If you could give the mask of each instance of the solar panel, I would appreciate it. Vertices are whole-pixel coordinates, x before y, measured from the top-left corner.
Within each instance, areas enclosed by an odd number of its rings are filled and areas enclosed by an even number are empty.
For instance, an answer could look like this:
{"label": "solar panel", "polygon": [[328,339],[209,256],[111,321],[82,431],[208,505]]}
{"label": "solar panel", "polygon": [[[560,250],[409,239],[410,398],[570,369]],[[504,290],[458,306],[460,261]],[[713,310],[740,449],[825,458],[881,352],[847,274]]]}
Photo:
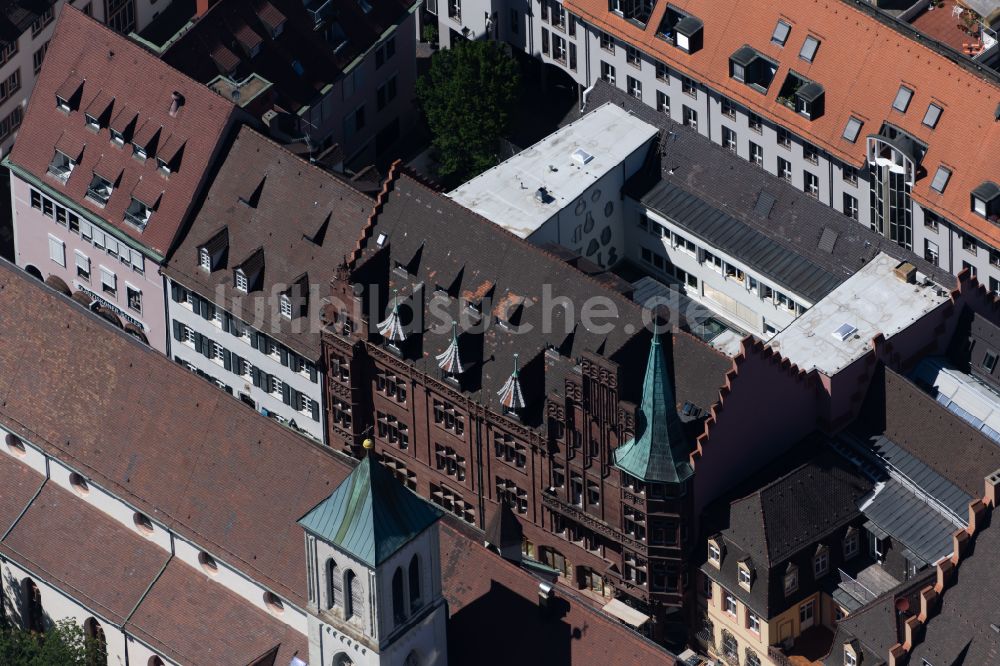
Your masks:
{"label": "solar panel", "polygon": [[762,191],[759,194],[754,210],[755,214],[763,218],[767,218],[772,210],[773,206],[776,201],[775,197],[766,192]]}

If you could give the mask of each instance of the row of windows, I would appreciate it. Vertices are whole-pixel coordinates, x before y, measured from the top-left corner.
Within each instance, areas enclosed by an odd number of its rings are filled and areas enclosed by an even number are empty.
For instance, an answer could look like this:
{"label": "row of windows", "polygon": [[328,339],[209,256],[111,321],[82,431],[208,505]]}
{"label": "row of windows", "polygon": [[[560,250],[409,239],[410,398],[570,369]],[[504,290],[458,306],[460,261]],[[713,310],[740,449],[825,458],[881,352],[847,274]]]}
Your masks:
{"label": "row of windows", "polygon": [[[664,239],[674,249],[693,257],[701,264],[722,275],[725,279],[734,281],[744,286],[750,292],[765,300],[771,300],[777,306],[794,313],[804,311],[805,307],[795,302],[792,298],[752,276],[748,275],[740,268],[725,261],[708,250],[698,247],[694,242],[641,214],[637,226],[655,237]],[[643,252],[644,261],[648,252],[644,247]]]}
{"label": "row of windows", "polygon": [[193,292],[174,282],[171,286],[171,297],[173,301],[185,307],[223,331],[228,333],[316,384],[319,380],[318,371],[314,363],[297,354],[272,338],[256,330],[251,326]]}
{"label": "row of windows", "polygon": [[[567,47],[567,41],[558,35],[553,33],[551,36],[551,55],[552,59],[566,66],[573,71],[577,71],[577,48],[575,43],[569,42]],[[550,55],[550,32],[542,27],[541,35],[542,53],[546,55]]]}
{"label": "row of windows", "polygon": [[[112,298],[117,298],[119,289],[116,272],[101,264],[100,268],[101,286],[102,292]],[[65,243],[56,236],[49,234],[48,239],[50,260],[65,269],[67,261]],[[83,282],[90,283],[91,279],[91,265],[90,258],[79,250],[74,250],[75,269],[77,278]],[[142,290],[126,282],[126,302],[129,309],[137,314],[142,314]]]}
{"label": "row of windows", "polygon": [[123,264],[131,267],[133,271],[139,274],[144,274],[144,257],[141,252],[129,247],[86,220],[82,219],[76,214],[43,195],[38,190],[30,189],[30,203],[31,207],[42,212],[42,214],[54,220],[56,224],[67,229],[72,233],[76,234],[99,250],[103,250],[110,256],[116,258]]}
{"label": "row of windows", "polygon": [[314,421],[319,421],[319,404],[304,393],[298,391],[279,377],[267,373],[253,365],[250,361],[232,352],[217,341],[205,336],[179,321],[173,320],[173,334],[176,341],[186,345],[229,372],[251,382],[254,386],[262,389],[304,415],[309,417]]}
{"label": "row of windows", "polygon": [[431,484],[430,488],[431,494],[431,501],[444,510],[460,518],[470,524],[475,524],[475,515],[473,505],[465,501],[461,494],[451,490],[447,487],[442,485]]}

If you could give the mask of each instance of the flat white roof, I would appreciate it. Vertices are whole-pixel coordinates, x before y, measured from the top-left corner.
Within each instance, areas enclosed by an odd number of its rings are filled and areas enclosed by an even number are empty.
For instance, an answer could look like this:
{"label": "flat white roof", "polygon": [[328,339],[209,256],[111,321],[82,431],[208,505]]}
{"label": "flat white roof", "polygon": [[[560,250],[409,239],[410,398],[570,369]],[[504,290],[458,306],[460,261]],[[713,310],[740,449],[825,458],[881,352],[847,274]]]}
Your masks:
{"label": "flat white roof", "polygon": [[924,277],[918,274],[916,284],[909,284],[898,278],[893,271],[900,261],[880,252],[867,264],[771,339],[769,345],[801,368],[807,370],[815,368],[827,375],[831,376],[862,356],[870,349],[871,340],[880,332],[887,340],[948,300],[948,291],[937,284],[922,285]]}
{"label": "flat white roof", "polygon": [[[609,102],[554,132],[537,143],[458,187],[447,196],[523,238],[531,234],[560,210],[572,203],[592,185],[658,134],[658,129]],[[544,203],[538,193],[543,187],[546,193]]]}

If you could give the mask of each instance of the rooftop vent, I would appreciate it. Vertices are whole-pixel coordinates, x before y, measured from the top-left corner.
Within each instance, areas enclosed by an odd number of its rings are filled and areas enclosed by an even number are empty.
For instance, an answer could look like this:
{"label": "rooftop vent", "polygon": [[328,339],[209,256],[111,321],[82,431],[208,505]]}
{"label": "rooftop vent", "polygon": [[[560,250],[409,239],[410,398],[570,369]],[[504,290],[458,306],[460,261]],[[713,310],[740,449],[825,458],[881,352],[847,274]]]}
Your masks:
{"label": "rooftop vent", "polygon": [[833,336],[843,342],[853,335],[858,331],[857,327],[849,323],[844,323],[833,332]]}
{"label": "rooftop vent", "polygon": [[554,199],[545,187],[541,187],[536,190],[535,194],[535,198],[538,202],[543,204],[547,204],[553,201]]}
{"label": "rooftop vent", "polygon": [[172,94],[172,99],[171,104],[169,110],[169,114],[171,117],[175,117],[180,108],[184,105],[185,99],[181,93],[174,91]]}
{"label": "rooftop vent", "polygon": [[902,262],[896,266],[893,271],[895,276],[902,281],[909,284],[914,284],[916,277],[916,268],[911,262]]}
{"label": "rooftop vent", "polygon": [[581,165],[585,165],[593,160],[594,156],[581,148],[579,148],[573,152],[572,157],[574,161]]}

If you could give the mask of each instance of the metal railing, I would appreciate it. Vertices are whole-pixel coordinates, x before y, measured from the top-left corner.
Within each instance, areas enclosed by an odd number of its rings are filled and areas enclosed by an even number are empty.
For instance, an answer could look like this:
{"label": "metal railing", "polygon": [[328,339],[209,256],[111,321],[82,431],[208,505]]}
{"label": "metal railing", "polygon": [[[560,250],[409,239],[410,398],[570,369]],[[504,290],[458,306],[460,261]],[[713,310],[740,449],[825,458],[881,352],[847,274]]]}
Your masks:
{"label": "metal railing", "polygon": [[840,587],[853,597],[866,604],[875,599],[877,595],[867,587],[838,567],[838,573],[840,576]]}

